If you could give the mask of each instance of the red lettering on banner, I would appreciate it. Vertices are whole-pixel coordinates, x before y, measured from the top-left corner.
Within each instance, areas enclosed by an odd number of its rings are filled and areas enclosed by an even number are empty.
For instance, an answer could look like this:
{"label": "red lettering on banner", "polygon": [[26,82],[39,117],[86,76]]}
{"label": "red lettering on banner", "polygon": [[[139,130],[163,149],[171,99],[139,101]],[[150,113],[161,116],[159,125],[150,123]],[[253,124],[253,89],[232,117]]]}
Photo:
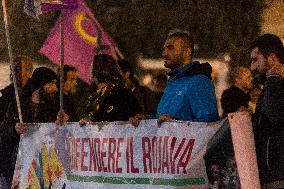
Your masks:
{"label": "red lettering on banner", "polygon": [[169,173],[169,159],[168,155],[169,157],[168,152],[168,141],[169,137],[167,136],[164,137],[163,153],[162,168],[162,173],[164,173],[164,168],[167,168],[167,173]]}
{"label": "red lettering on banner", "polygon": [[[187,146],[186,147],[180,158],[178,162],[177,169],[177,173],[179,173],[179,168],[181,167],[183,168],[183,172],[184,174],[188,173],[186,171],[186,167],[189,162],[190,157],[191,155],[195,140],[194,139],[190,139]],[[187,156],[185,162],[183,162],[184,157],[186,154],[187,152]]]}
{"label": "red lettering on banner", "polygon": [[129,138],[127,138],[126,152],[126,159],[127,173],[131,172],[130,171],[129,164],[130,159],[129,161],[129,147],[130,149],[129,144]]}
{"label": "red lettering on banner", "polygon": [[[152,173],[152,167],[151,152],[151,143],[149,138],[147,137],[142,137],[142,145],[143,159],[144,173],[147,173],[147,168],[148,168],[147,164],[147,160],[148,158],[149,172]],[[146,142],[147,144],[147,150],[146,147]]]}
{"label": "red lettering on banner", "polygon": [[75,159],[76,157],[75,164],[75,169],[77,172],[79,168],[78,167],[78,160],[80,157],[80,152],[78,150],[78,145],[80,145],[80,138],[76,138],[75,152],[76,154]]}
{"label": "red lettering on banner", "polygon": [[[115,161],[116,145],[116,139],[112,138],[109,138],[109,142],[108,157],[108,172],[110,172],[115,172],[115,168],[114,170],[115,165]],[[111,170],[111,159],[112,161],[112,171]]]}
{"label": "red lettering on banner", "polygon": [[118,138],[117,146],[116,161],[116,165],[115,163],[116,167],[116,171],[114,172],[118,173],[122,173],[122,168],[119,168],[118,161],[119,163],[119,158],[121,157],[120,146],[121,143],[124,142],[124,138]]}
{"label": "red lettering on banner", "polygon": [[98,169],[96,170],[99,172],[101,172],[103,169],[101,158],[101,152],[100,148],[101,144],[100,138],[94,138],[93,141],[94,150],[95,158],[94,163],[96,163]]}
{"label": "red lettering on banner", "polygon": [[[165,136],[155,136],[151,137],[141,137],[141,146],[142,150],[141,154],[134,154],[135,150],[134,137],[122,138],[81,138],[69,137],[68,141],[70,153],[70,166],[72,171],[93,171],[97,172],[120,173],[139,173],[139,167],[135,167],[135,155],[142,156],[143,166],[144,173],[179,174],[187,174],[187,168],[190,162],[195,141],[195,139],[190,139]],[[122,160],[126,162],[123,162],[123,166],[126,163],[126,167],[118,166]],[[125,159],[120,158],[125,155]]]}
{"label": "red lettering on banner", "polygon": [[[179,153],[180,153],[183,146],[186,140],[187,139],[183,138],[174,156],[173,161],[173,166],[177,166],[175,164],[176,160],[179,155]],[[175,172],[174,173],[175,175]]]}
{"label": "red lettering on banner", "polygon": [[89,145],[90,152],[90,156],[89,167],[89,171],[92,171],[92,165],[94,164],[93,170],[96,171],[97,171],[97,166],[95,156],[95,152],[93,140],[92,139],[89,141],[90,147]]}
{"label": "red lettering on banner", "polygon": [[84,147],[85,143],[86,143],[91,140],[89,139],[91,138],[82,138],[82,142],[81,153],[81,171],[87,171],[88,169],[88,167],[84,165],[84,157],[87,157],[88,153],[84,151]]}
{"label": "red lettering on banner", "polygon": [[105,168],[104,158],[106,157],[105,144],[109,143],[108,142],[108,138],[103,138],[101,152],[101,161],[103,169],[103,172],[108,172],[108,170],[106,166]]}
{"label": "red lettering on banner", "polygon": [[134,157],[133,148],[134,150],[133,143],[133,137],[130,137],[130,159],[131,169],[131,173],[139,173],[139,168],[134,167]]}
{"label": "red lettering on banner", "polygon": [[173,153],[174,149],[177,139],[176,137],[173,137],[171,141],[170,153],[170,157],[171,171],[172,174],[175,174],[175,165],[173,159]]}
{"label": "red lettering on banner", "polygon": [[158,153],[157,142],[157,138],[155,135],[152,139],[152,162],[153,172],[156,173],[157,171],[157,162],[158,164],[157,160],[158,162],[157,153],[158,155],[157,151]]}
{"label": "red lettering on banner", "polygon": [[159,159],[158,160],[159,162],[158,171],[156,172],[160,173],[161,172],[162,164],[162,149],[161,151],[162,145],[162,138],[164,137],[159,137],[159,143],[157,144],[159,144],[158,148],[159,152]]}

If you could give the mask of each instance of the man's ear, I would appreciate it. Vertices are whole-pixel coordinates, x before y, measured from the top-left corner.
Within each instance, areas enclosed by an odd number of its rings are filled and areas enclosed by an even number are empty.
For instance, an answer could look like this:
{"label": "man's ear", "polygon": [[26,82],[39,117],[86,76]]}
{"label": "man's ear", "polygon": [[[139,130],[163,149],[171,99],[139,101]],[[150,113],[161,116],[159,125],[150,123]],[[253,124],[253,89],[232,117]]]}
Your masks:
{"label": "man's ear", "polygon": [[189,57],[193,56],[192,55],[192,49],[188,48],[186,48],[186,52]]}
{"label": "man's ear", "polygon": [[128,70],[125,74],[124,72],[124,77],[126,78],[130,78],[130,72]]}
{"label": "man's ear", "polygon": [[270,66],[274,66],[280,63],[281,64],[279,61],[279,60],[276,55],[275,53],[270,53],[270,54],[267,59]]}
{"label": "man's ear", "polygon": [[185,59],[190,59],[192,56],[192,50],[188,47],[184,49],[184,55]]}

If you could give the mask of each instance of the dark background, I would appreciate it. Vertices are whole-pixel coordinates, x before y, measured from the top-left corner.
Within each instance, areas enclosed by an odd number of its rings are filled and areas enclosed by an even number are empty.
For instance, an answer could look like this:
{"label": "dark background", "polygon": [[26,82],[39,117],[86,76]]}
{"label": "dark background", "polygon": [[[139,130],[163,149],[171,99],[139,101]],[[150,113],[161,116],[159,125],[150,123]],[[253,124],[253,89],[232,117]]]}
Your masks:
{"label": "dark background", "polygon": [[[137,65],[137,57],[140,55],[146,58],[160,58],[163,45],[166,37],[169,31],[177,28],[183,30],[188,30],[193,36],[196,43],[196,52],[195,57],[200,58],[215,58],[222,57],[226,53],[230,54],[231,60],[229,64],[233,67],[237,65],[249,65],[247,50],[249,43],[260,33],[261,13],[267,7],[264,0],[193,0],[131,0],[85,0],[103,27],[116,42],[122,53],[133,65]],[[39,21],[23,13],[24,0],[18,1],[11,1],[7,0],[7,5],[10,22],[10,29],[13,53],[15,55],[19,54],[29,56],[36,60],[43,62],[49,62],[46,58],[38,54],[37,52],[45,40],[59,13],[41,15]],[[1,11],[0,22],[0,55],[1,61],[8,61],[8,55],[3,23],[2,9]]]}

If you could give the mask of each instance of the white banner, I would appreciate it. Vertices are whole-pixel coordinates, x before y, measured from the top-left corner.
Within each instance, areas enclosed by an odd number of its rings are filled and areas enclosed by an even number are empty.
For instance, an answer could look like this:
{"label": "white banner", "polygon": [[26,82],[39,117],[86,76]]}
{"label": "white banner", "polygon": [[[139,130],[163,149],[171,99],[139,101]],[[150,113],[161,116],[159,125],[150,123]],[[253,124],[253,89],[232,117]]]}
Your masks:
{"label": "white banner", "polygon": [[116,122],[106,124],[90,125],[80,127],[78,123],[68,123],[60,127],[56,127],[54,123],[40,124],[32,124],[28,125],[28,132],[22,136],[19,149],[16,174],[18,179],[19,189],[52,188],[81,189],[106,188],[127,188],[136,189],[141,188],[145,189],[160,188],[208,188],[208,180],[206,174],[205,163],[203,157],[205,153],[208,142],[224,122],[224,121],[213,123],[172,122],[164,123],[160,129],[157,126],[156,120],[147,120],[141,122],[138,128],[135,128],[129,124],[123,124]]}

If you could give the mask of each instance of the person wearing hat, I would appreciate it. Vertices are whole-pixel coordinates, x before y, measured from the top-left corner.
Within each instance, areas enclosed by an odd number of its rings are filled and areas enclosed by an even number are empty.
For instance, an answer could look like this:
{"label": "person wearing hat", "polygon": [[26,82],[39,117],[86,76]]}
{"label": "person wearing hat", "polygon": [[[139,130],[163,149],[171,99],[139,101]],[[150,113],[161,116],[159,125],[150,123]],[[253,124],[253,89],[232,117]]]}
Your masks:
{"label": "person wearing hat", "polygon": [[98,89],[97,91],[91,94],[83,111],[81,116],[82,118],[79,122],[81,126],[85,125],[87,122],[114,121],[128,121],[130,117],[131,117],[139,113],[142,113],[140,104],[131,90],[124,88],[125,84],[118,65],[115,59],[111,56],[107,54],[94,55],[92,75],[93,73],[93,82],[97,83]]}
{"label": "person wearing hat", "polygon": [[53,122],[58,119],[59,103],[59,99],[55,98],[58,91],[57,83],[58,79],[56,73],[50,69],[45,67],[40,67],[35,70],[30,81],[27,86],[24,90],[24,95],[28,96],[28,101],[23,103],[27,103],[29,108],[26,112],[28,116],[26,116],[26,121],[32,123],[36,122],[40,123],[49,122]]}

